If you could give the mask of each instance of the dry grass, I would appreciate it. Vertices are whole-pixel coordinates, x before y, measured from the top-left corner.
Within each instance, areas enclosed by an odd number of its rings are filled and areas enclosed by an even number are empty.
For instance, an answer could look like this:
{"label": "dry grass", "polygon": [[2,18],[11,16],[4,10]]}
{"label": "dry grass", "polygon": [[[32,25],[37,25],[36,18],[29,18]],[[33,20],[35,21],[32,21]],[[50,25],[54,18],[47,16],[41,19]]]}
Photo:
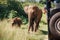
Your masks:
{"label": "dry grass", "polygon": [[47,28],[46,19],[46,15],[43,15],[42,20],[40,24],[39,30],[35,33],[35,32],[28,33],[27,29],[28,31],[28,24],[24,25],[21,26],[21,28],[17,27],[13,27],[12,28],[11,23],[6,20],[0,21],[0,40],[47,40],[48,37],[47,36],[48,32],[47,34]]}

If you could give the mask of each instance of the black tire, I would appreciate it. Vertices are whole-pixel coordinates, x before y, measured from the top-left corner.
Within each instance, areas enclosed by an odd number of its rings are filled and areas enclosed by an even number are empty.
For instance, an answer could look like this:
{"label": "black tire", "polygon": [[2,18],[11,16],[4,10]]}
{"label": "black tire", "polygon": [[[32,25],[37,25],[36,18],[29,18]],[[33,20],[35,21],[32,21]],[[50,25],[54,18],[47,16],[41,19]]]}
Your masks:
{"label": "black tire", "polygon": [[60,37],[60,12],[59,12],[55,14],[51,17],[49,24],[49,27],[51,32],[54,36],[55,37]]}

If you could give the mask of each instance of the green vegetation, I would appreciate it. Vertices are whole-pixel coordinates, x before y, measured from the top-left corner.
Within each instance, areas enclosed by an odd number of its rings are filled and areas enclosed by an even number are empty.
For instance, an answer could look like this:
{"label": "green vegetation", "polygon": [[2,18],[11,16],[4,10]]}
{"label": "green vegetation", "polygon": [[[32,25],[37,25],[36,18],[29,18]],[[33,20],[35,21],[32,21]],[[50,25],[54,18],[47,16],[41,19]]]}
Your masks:
{"label": "green vegetation", "polygon": [[[34,3],[30,2],[21,2],[14,0],[5,0],[5,2],[1,0],[0,5],[0,11],[1,9],[0,14],[0,19],[2,20],[6,18],[10,18],[11,15],[11,18],[18,17],[20,17],[23,21],[25,23],[27,23],[28,19],[27,21],[27,16],[24,11],[23,8],[25,5],[36,4],[39,8],[43,8],[44,4],[40,3],[38,3],[32,2]],[[2,3],[3,2],[5,3]],[[26,21],[24,21],[24,20],[25,20]]]}
{"label": "green vegetation", "polygon": [[0,14],[0,19],[9,18],[10,18],[10,14],[11,16],[11,18],[17,17],[21,17],[22,19],[26,18],[24,19],[27,20],[27,17],[24,11],[21,3],[17,1],[12,0],[14,1],[8,0],[7,1],[6,5],[5,2],[3,5],[1,2],[0,7],[0,11],[1,9]]}
{"label": "green vegetation", "polygon": [[[25,5],[34,4],[36,4],[39,8],[43,9],[44,4],[43,3],[39,3],[33,2],[34,3],[30,2],[21,2],[13,0],[0,0],[0,19],[3,21],[0,21],[0,40],[48,40],[48,39],[47,35],[48,37],[47,33],[48,35],[47,29],[48,31],[47,27],[47,23],[46,16],[44,13],[43,16],[39,25],[39,28],[37,32],[36,33],[34,32],[28,33],[28,23],[27,16],[24,11],[23,8]],[[22,20],[24,24],[22,24],[21,28],[15,27],[13,27],[11,26],[11,22],[7,22],[9,21],[6,19],[13,18],[15,17],[20,17]]]}

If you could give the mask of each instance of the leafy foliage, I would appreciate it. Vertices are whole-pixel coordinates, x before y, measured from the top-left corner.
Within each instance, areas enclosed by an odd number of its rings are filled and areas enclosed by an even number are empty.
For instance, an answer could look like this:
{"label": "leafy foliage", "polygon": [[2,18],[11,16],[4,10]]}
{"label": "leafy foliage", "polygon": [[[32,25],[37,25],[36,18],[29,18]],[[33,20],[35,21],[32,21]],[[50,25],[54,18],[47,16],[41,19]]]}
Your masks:
{"label": "leafy foliage", "polygon": [[[41,3],[32,2],[28,3],[30,2],[22,2],[24,3],[14,0],[5,0],[8,2],[4,3],[0,2],[0,19],[9,18],[20,17],[22,19],[23,23],[27,23],[28,22],[27,18],[28,18],[23,9],[24,5],[26,5],[27,3],[27,5],[31,4],[35,4],[39,6],[37,7],[41,7],[39,8],[43,7],[42,3],[40,2]],[[43,0],[42,2],[44,2]]]}
{"label": "leafy foliage", "polygon": [[0,4],[0,19],[9,18],[19,17],[23,19],[27,20],[27,16],[24,11],[21,3],[17,1],[13,0],[7,0],[7,4]]}

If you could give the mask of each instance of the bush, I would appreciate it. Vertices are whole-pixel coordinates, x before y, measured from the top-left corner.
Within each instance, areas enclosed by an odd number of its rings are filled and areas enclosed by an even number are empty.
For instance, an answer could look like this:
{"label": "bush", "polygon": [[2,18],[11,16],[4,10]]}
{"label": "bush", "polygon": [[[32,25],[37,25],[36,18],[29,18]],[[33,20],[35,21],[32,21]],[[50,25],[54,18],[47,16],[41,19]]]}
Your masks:
{"label": "bush", "polygon": [[[0,11],[1,9],[0,14],[0,19],[9,18],[19,17],[25,20],[27,20],[27,16],[24,11],[21,3],[17,1],[14,1],[8,0],[7,4],[0,4]],[[23,16],[23,17],[22,18],[22,16]]]}

